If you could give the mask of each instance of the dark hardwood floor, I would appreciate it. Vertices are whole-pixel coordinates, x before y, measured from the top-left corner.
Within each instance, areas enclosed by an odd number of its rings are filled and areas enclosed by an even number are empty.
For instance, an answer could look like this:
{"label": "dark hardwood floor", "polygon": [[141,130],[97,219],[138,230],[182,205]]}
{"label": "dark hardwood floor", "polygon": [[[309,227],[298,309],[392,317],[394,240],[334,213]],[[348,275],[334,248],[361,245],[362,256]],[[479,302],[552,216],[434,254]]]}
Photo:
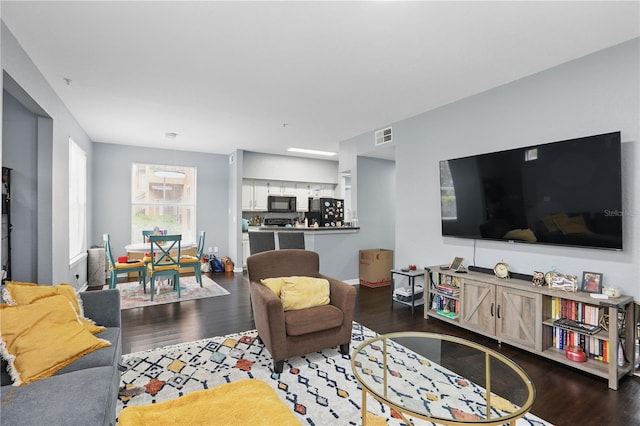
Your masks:
{"label": "dark hardwood floor", "polygon": [[[628,376],[623,378],[617,391],[609,390],[605,380],[506,345],[500,345],[494,341],[434,319],[424,320],[422,308],[417,309],[413,317],[408,306],[397,304],[391,309],[390,302],[390,287],[372,288],[357,286],[358,292],[355,320],[378,333],[386,333],[396,331],[424,331],[455,335],[481,344],[505,355],[522,367],[533,380],[537,393],[532,413],[556,425],[640,425],[640,377]],[[249,299],[248,281],[245,275],[237,273],[208,273],[211,278],[229,291],[231,295],[122,311],[123,353],[133,352],[254,329],[253,319]]]}

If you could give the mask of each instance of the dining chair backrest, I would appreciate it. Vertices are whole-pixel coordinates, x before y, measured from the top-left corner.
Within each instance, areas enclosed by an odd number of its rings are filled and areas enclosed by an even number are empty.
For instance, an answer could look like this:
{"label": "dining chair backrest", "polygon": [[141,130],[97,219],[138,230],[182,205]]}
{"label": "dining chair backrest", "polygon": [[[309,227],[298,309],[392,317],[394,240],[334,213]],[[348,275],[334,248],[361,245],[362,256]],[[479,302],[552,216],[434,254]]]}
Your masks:
{"label": "dining chair backrest", "polygon": [[198,259],[202,259],[203,251],[204,253],[205,235],[205,231],[200,231],[199,234],[197,243],[196,256]]}
{"label": "dining chair backrest", "polygon": [[253,232],[249,232],[249,244],[250,254],[254,254],[265,251],[275,250],[275,233],[267,231],[255,231]]}
{"label": "dining chair backrest", "polygon": [[110,266],[115,269],[115,261],[113,255],[111,251],[110,242],[110,237],[108,233],[104,233],[106,234],[103,234],[103,238],[105,249],[105,254]]}
{"label": "dining chair backrest", "polygon": [[304,233],[302,232],[288,231],[278,232],[279,249],[305,249]]}
{"label": "dining chair backrest", "polygon": [[158,266],[175,266],[179,265],[179,261],[181,254],[181,243],[182,235],[149,235],[150,245],[150,249],[152,268]]}
{"label": "dining chair backrest", "polygon": [[148,242],[148,237],[152,235],[155,235],[155,231],[153,230],[142,230],[143,242]]}

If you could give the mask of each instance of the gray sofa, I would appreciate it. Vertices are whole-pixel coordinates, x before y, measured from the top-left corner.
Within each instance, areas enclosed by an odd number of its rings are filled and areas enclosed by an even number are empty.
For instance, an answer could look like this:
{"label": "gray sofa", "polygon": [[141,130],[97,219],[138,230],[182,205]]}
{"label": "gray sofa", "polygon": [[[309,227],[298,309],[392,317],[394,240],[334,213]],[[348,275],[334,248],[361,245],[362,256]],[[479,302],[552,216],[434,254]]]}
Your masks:
{"label": "gray sofa", "polygon": [[92,425],[114,425],[116,421],[115,413],[120,377],[118,365],[121,357],[120,293],[116,289],[84,292],[80,293],[86,317],[94,320],[96,324],[106,326],[107,330],[95,336],[111,341],[111,346],[99,349],[83,357],[62,369],[51,377],[18,387],[13,386],[6,369],[7,365],[3,359],[1,371],[1,392],[0,421],[2,425]]}

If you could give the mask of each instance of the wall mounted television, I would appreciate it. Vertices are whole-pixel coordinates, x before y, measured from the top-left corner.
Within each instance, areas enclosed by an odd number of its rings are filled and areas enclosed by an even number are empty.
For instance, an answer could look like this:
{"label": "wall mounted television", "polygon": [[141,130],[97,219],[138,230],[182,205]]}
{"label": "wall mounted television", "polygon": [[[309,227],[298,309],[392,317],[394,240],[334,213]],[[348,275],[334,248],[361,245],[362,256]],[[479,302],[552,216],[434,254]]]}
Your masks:
{"label": "wall mounted television", "polygon": [[466,157],[440,161],[441,215],[443,236],[490,240],[621,250],[623,246],[622,229],[621,142],[620,132],[609,133]]}

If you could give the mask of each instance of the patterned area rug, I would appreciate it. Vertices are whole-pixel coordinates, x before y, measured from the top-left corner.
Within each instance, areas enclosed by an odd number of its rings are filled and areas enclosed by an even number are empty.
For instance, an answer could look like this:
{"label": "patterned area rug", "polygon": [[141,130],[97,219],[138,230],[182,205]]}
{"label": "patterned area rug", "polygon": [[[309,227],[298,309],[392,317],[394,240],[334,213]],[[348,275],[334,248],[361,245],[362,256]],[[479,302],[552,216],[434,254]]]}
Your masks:
{"label": "patterned area rug", "polygon": [[[349,355],[341,355],[337,349],[329,349],[286,361],[283,373],[279,374],[273,373],[271,356],[258,340],[256,330],[147,351],[124,355],[121,364],[121,393],[117,406],[117,414],[128,406],[151,404],[176,398],[194,391],[206,389],[247,378],[255,378],[267,382],[298,417],[302,423],[310,425],[362,425],[360,408],[362,393],[352,373]],[[444,406],[448,400],[455,399],[455,382],[460,386],[476,386],[463,378],[452,383],[448,381],[446,392],[436,388],[437,380],[422,380],[420,386],[425,388],[421,394],[429,398],[438,395]],[[368,397],[367,410],[385,419],[389,425],[404,425],[403,421],[387,407]],[[401,354],[396,358],[404,361],[393,367],[400,374],[406,374],[409,378],[415,368],[410,364],[418,359],[407,348],[400,348]],[[350,354],[364,340],[375,337],[376,333],[359,324],[354,322]],[[550,424],[531,414],[527,414],[524,418],[517,420],[517,426]],[[428,425],[433,423],[417,420],[413,424]],[[470,410],[483,408],[473,406]],[[460,405],[459,399],[455,404]]]}
{"label": "patterned area rug", "polygon": [[169,285],[166,282],[156,286],[155,290],[154,301],[150,300],[150,286],[147,282],[147,293],[143,294],[143,287],[137,281],[119,284],[116,286],[120,290],[121,298],[121,310],[153,305],[157,305],[182,301],[227,295],[231,294],[225,289],[203,274],[202,277],[203,288],[196,281],[195,276],[180,276],[181,297],[179,299],[176,291]]}

